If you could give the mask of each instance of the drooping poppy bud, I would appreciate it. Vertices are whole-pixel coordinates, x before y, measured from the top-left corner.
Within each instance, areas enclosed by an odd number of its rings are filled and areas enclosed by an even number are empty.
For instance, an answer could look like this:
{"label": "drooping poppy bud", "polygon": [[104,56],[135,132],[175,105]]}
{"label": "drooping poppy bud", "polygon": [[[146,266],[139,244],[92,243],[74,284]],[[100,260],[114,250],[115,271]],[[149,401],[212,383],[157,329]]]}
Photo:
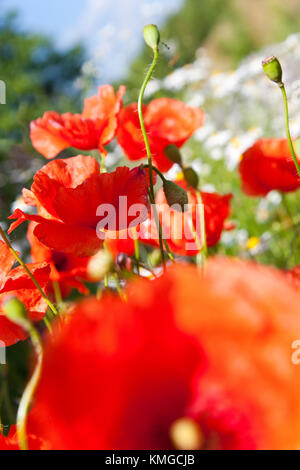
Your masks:
{"label": "drooping poppy bud", "polygon": [[195,189],[197,189],[199,184],[199,178],[197,174],[193,168],[192,167],[188,167],[183,169],[183,173],[185,180],[189,186],[190,186]]}
{"label": "drooping poppy bud", "polygon": [[158,47],[160,40],[160,33],[157,26],[153,24],[148,24],[150,25],[145,26],[143,30],[144,39],[147,45],[155,51]]}
{"label": "drooping poppy bud", "polygon": [[30,325],[30,322],[28,318],[26,310],[22,302],[16,297],[8,297],[8,298],[4,303],[2,307],[3,311],[8,319],[12,322],[20,326],[26,330],[27,330],[29,325]]}
{"label": "drooping poppy bud", "polygon": [[275,56],[271,56],[262,61],[263,70],[264,70],[266,76],[272,81],[279,84],[282,83],[282,70],[281,65],[279,61]]}
{"label": "drooping poppy bud", "polygon": [[185,209],[185,205],[189,204],[188,203],[188,196],[184,188],[181,187],[175,183],[171,181],[167,180],[165,180],[163,184],[163,188],[166,199],[169,206],[173,208],[182,212],[184,212]]}
{"label": "drooping poppy bud", "polygon": [[182,165],[182,159],[181,154],[177,146],[173,144],[169,144],[164,150],[164,153],[168,159],[169,160],[174,163],[181,165]]}

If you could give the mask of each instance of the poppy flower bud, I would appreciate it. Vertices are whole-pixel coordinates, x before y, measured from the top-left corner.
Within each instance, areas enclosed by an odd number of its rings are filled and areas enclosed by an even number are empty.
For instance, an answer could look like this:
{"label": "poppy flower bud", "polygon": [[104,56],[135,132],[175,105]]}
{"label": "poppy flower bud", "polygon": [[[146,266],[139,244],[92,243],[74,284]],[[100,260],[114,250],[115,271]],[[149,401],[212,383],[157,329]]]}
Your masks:
{"label": "poppy flower bud", "polygon": [[3,308],[2,306],[3,311],[8,319],[12,322],[22,327],[27,330],[30,325],[30,323],[28,319],[26,310],[23,304],[19,301],[17,297],[9,297],[4,303]]}
{"label": "poppy flower bud", "polygon": [[160,34],[157,26],[153,24],[148,24],[150,25],[145,26],[143,30],[144,39],[147,45],[155,51],[158,47],[160,40]]}
{"label": "poppy flower bud", "polygon": [[177,146],[173,144],[169,144],[164,150],[164,153],[167,158],[172,162],[177,164],[182,165],[182,159],[181,154]]}
{"label": "poppy flower bud", "polygon": [[262,63],[263,69],[267,77],[272,81],[276,83],[282,83],[282,70],[281,65],[279,61],[275,56],[271,56],[262,61]]}
{"label": "poppy flower bud", "polygon": [[103,279],[112,269],[114,264],[112,255],[106,250],[100,250],[97,254],[91,257],[88,263],[87,270],[88,275],[91,279],[95,281],[99,281]]}
{"label": "poppy flower bud", "polygon": [[172,207],[177,210],[177,208],[172,206],[179,206],[179,211],[184,212],[185,208],[184,206],[188,204],[188,198],[187,194],[185,190],[175,183],[171,181],[165,180],[163,184],[163,188],[166,199],[169,206]]}
{"label": "poppy flower bud", "polygon": [[193,168],[192,167],[188,167],[183,169],[183,173],[185,180],[188,184],[190,186],[195,189],[199,188],[198,187],[199,182],[199,178],[197,174]]}
{"label": "poppy flower bud", "polygon": [[181,418],[172,424],[170,431],[170,436],[173,443],[175,449],[180,450],[198,450],[202,448],[204,444],[204,437],[197,423],[192,420],[188,418]]}

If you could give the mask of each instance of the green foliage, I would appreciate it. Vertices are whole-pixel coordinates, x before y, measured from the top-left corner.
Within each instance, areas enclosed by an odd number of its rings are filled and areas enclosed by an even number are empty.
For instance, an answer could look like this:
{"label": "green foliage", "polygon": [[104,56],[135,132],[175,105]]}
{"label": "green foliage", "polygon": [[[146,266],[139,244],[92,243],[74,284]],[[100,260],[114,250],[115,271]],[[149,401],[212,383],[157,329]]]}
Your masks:
{"label": "green foliage", "polygon": [[10,208],[10,204],[14,199],[21,188],[18,183],[22,185],[26,182],[26,171],[32,164],[32,157],[39,154],[31,147],[29,137],[29,125],[30,121],[40,116],[47,110],[55,110],[59,112],[79,110],[82,91],[75,88],[75,79],[79,76],[84,56],[84,52],[81,46],[77,46],[65,52],[57,51],[51,41],[41,36],[24,32],[19,29],[16,15],[11,14],[0,19],[0,79],[6,83],[6,104],[0,104],[0,212],[2,216],[7,214]]}
{"label": "green foliage", "polygon": [[[161,30],[161,39],[166,45],[160,45],[161,52],[165,57],[161,57],[155,72],[155,76],[160,78],[166,76],[175,67],[179,67],[194,60],[196,50],[200,46],[216,23],[227,9],[227,1],[221,0],[200,1],[198,0],[186,0],[181,11],[170,16]],[[132,64],[131,69],[126,81],[129,90],[133,98],[136,99],[138,88],[147,66],[151,60],[151,52],[146,45],[142,52]],[[170,52],[167,47],[168,43],[176,45],[175,57],[172,57],[172,48]]]}
{"label": "green foliage", "polygon": [[[185,0],[181,10],[168,18],[163,26],[160,25],[161,41],[170,46],[170,50],[161,43],[160,49],[161,55],[155,74],[156,78],[162,78],[177,68],[194,61],[196,50],[205,45],[217,68],[233,68],[248,54],[270,43],[283,40],[290,34],[300,30],[300,4],[292,0],[287,0],[283,3],[279,0],[269,0],[265,2],[258,0],[207,0]],[[148,64],[152,58],[151,51],[145,46],[139,56],[133,61],[128,75],[125,81],[128,87],[127,100],[137,100],[138,90]]]}
{"label": "green foliage", "polygon": [[[227,232],[230,236],[230,243],[221,242],[210,250],[210,254],[214,254],[240,257],[238,258],[252,259],[260,263],[276,266],[283,269],[289,269],[300,264],[300,221],[298,211],[300,203],[300,190],[285,194],[281,203],[273,205],[266,202],[266,198],[256,197],[249,197],[242,192],[239,174],[237,168],[233,171],[227,169],[223,158],[215,162],[199,142],[193,141],[187,145],[192,152],[192,157],[190,161],[198,161],[209,166],[210,170],[208,174],[200,177],[200,187],[213,184],[216,191],[221,194],[233,193],[233,197],[231,202],[232,214],[231,219],[234,224],[235,228],[232,232]],[[253,236],[259,243],[256,250],[249,249],[248,242]],[[238,233],[241,229],[246,235],[244,242],[239,240]],[[265,206],[261,207],[263,201]]]}

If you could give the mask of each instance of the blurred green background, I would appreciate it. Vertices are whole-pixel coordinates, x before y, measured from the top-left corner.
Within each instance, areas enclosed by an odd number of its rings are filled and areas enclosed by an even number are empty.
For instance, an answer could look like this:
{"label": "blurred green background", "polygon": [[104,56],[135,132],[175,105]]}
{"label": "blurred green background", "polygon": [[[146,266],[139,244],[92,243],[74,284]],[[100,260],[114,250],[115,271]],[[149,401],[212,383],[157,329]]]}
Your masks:
{"label": "blurred green background", "polygon": [[[0,104],[0,221],[5,225],[13,203],[20,194],[22,187],[29,185],[36,170],[45,164],[45,160],[32,148],[29,138],[29,122],[48,110],[80,112],[84,97],[95,91],[96,86],[103,83],[101,76],[91,72],[91,52],[82,42],[64,48],[58,47],[55,40],[25,28],[17,12],[4,14],[0,19],[0,79],[6,83],[6,104]],[[228,71],[236,68],[247,55],[268,45],[282,41],[289,35],[300,31],[300,4],[299,0],[211,0],[185,0],[179,10],[166,18],[160,26],[162,39],[166,46],[162,46],[160,59],[155,75],[158,80],[194,61],[199,48],[204,48],[213,64],[213,72]],[[234,192],[233,219],[237,229],[212,252],[248,257],[284,268],[289,268],[300,263],[298,207],[300,203],[299,192],[287,196],[284,201],[276,199],[263,201],[259,198],[251,199],[242,194],[237,171],[227,168],[223,158],[212,158],[209,150],[198,141],[192,141],[187,147],[185,157],[191,162],[198,162],[203,169],[209,167],[209,172],[201,172],[201,184],[211,185],[219,192]],[[26,374],[27,347],[25,342],[8,349],[8,367],[0,367],[0,413],[4,423],[13,422],[17,402],[23,388]],[[141,45],[141,50],[119,79],[114,79],[116,87],[120,82],[127,85],[126,103],[135,100],[151,57],[151,51],[142,45],[141,34],[135,38]],[[177,91],[159,88],[153,96],[169,95],[175,97],[184,98],[186,94],[184,88]],[[24,231],[20,230],[13,234],[13,240],[22,244]],[[226,130],[228,113],[220,117]],[[43,2],[46,19],[49,2]],[[254,125],[256,117],[254,108],[252,119]],[[257,217],[261,213],[267,213],[267,217]],[[151,7],[148,22],[152,22]],[[255,251],[250,246],[261,247]],[[295,230],[287,230],[292,224]]]}

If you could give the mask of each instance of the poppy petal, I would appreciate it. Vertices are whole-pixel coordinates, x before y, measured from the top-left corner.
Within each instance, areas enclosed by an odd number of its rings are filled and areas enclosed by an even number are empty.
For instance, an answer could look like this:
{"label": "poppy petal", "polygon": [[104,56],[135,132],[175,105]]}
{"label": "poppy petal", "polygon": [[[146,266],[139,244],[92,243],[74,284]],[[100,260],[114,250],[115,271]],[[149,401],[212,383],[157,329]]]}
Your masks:
{"label": "poppy petal", "polygon": [[68,225],[62,223],[54,220],[44,220],[42,223],[38,224],[34,230],[34,234],[44,245],[57,251],[63,252],[74,255],[78,257],[92,256],[94,254],[101,248],[103,241],[98,238],[95,229],[93,228]]}

